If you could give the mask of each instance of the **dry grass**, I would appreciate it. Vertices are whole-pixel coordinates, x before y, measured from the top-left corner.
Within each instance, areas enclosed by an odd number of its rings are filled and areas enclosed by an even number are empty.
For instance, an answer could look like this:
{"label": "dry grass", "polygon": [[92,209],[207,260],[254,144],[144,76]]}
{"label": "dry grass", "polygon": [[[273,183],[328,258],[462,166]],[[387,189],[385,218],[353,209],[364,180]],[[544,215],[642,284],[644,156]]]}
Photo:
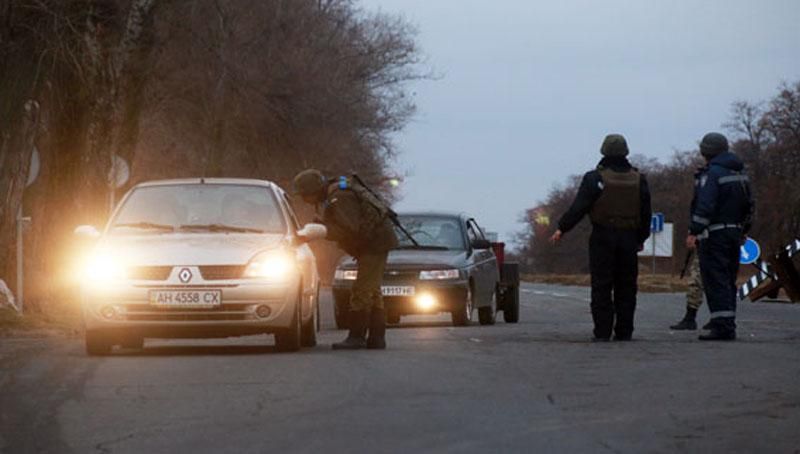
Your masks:
{"label": "dry grass", "polygon": [[[670,293],[685,292],[687,289],[688,279],[681,280],[676,276],[664,275],[640,274],[639,279],[639,290],[648,293]],[[541,274],[537,275],[529,274],[525,274],[521,278],[527,282],[543,283],[576,286],[590,286],[590,278],[589,274],[573,275]]]}
{"label": "dry grass", "polygon": [[22,316],[18,314],[15,310],[9,307],[2,307],[0,310],[0,336],[10,336],[24,334],[31,334],[49,332],[55,332],[70,335],[76,335],[81,333],[82,327],[79,311],[64,307],[52,308],[46,312],[41,312],[35,311],[27,312]]}

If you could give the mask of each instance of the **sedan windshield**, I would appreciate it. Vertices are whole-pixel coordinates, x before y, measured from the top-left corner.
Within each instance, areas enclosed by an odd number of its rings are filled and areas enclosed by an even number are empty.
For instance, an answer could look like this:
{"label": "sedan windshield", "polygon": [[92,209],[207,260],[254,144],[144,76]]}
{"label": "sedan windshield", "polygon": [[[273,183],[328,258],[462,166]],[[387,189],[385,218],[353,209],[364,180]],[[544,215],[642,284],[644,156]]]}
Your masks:
{"label": "sedan windshield", "polygon": [[151,186],[138,188],[126,199],[112,225],[112,230],[116,233],[166,233],[179,231],[183,233],[205,233],[209,232],[238,233],[283,233],[286,227],[282,213],[272,193],[268,188],[256,186],[212,184],[183,184],[179,185]]}
{"label": "sedan windshield", "polygon": [[[457,250],[465,250],[465,244],[463,232],[459,219],[454,217],[420,216],[399,216],[400,222],[405,228],[414,238],[420,246],[427,248],[437,248]],[[403,232],[396,228],[396,232],[399,243],[399,248],[411,248],[415,247],[409,238]]]}

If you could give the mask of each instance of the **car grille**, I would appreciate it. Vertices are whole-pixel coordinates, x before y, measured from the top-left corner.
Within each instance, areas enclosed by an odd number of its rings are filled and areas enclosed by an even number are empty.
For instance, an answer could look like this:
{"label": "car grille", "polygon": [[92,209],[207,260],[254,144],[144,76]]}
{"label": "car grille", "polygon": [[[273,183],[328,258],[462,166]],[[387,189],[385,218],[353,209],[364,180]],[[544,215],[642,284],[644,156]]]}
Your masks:
{"label": "car grille", "polygon": [[391,270],[384,273],[384,282],[406,282],[418,280],[417,279],[419,275],[419,270]]}
{"label": "car grille", "polygon": [[216,309],[159,308],[146,304],[130,304],[125,307],[124,319],[128,321],[233,321],[252,320],[257,319],[250,309],[252,304],[225,304],[221,307]]}
{"label": "car grille", "polygon": [[237,279],[241,278],[244,272],[245,266],[237,265],[216,265],[212,266],[200,266],[199,268],[203,279],[207,281],[212,280],[224,280]]}
{"label": "car grille", "polygon": [[163,281],[167,280],[172,270],[172,266],[143,266],[141,267],[136,267],[132,268],[128,271],[128,275],[131,279],[138,280]]}

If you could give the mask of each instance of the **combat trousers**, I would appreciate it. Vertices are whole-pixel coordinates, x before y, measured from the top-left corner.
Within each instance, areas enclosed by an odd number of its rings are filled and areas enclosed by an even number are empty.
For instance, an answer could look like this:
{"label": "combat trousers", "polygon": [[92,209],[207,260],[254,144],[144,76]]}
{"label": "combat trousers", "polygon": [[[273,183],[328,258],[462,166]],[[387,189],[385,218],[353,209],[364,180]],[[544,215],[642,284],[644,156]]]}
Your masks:
{"label": "combat trousers", "polygon": [[378,309],[383,309],[383,300],[381,288],[388,252],[383,253],[363,254],[357,258],[357,263],[358,269],[357,276],[352,288],[350,303],[350,310],[355,311]]}
{"label": "combat trousers", "polygon": [[724,332],[736,331],[735,319],[737,302],[737,294],[736,281],[739,267],[740,247],[742,233],[740,229],[725,229],[710,233],[708,238],[701,240],[698,249],[703,284],[710,313],[710,321],[712,329]]}
{"label": "combat trousers", "polygon": [[688,275],[688,289],[686,295],[686,303],[687,307],[695,310],[695,311],[699,309],[703,302],[703,287],[702,276],[700,270],[699,253],[694,253],[689,266]]}
{"label": "combat trousers", "polygon": [[594,335],[598,338],[609,338],[613,331],[619,337],[630,337],[634,329],[634,316],[636,305],[638,270],[638,235],[635,230],[606,227],[594,224],[589,249],[591,277],[591,310],[594,322]]}

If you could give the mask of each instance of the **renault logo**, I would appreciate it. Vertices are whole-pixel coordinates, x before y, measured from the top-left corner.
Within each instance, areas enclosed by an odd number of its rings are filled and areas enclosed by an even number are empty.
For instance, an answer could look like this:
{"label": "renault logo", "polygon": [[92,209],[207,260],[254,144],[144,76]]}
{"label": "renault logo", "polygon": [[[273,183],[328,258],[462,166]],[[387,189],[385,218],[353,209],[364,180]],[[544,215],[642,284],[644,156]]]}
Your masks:
{"label": "renault logo", "polygon": [[190,282],[193,276],[191,271],[187,268],[182,268],[178,275],[178,276],[181,282],[185,284]]}

